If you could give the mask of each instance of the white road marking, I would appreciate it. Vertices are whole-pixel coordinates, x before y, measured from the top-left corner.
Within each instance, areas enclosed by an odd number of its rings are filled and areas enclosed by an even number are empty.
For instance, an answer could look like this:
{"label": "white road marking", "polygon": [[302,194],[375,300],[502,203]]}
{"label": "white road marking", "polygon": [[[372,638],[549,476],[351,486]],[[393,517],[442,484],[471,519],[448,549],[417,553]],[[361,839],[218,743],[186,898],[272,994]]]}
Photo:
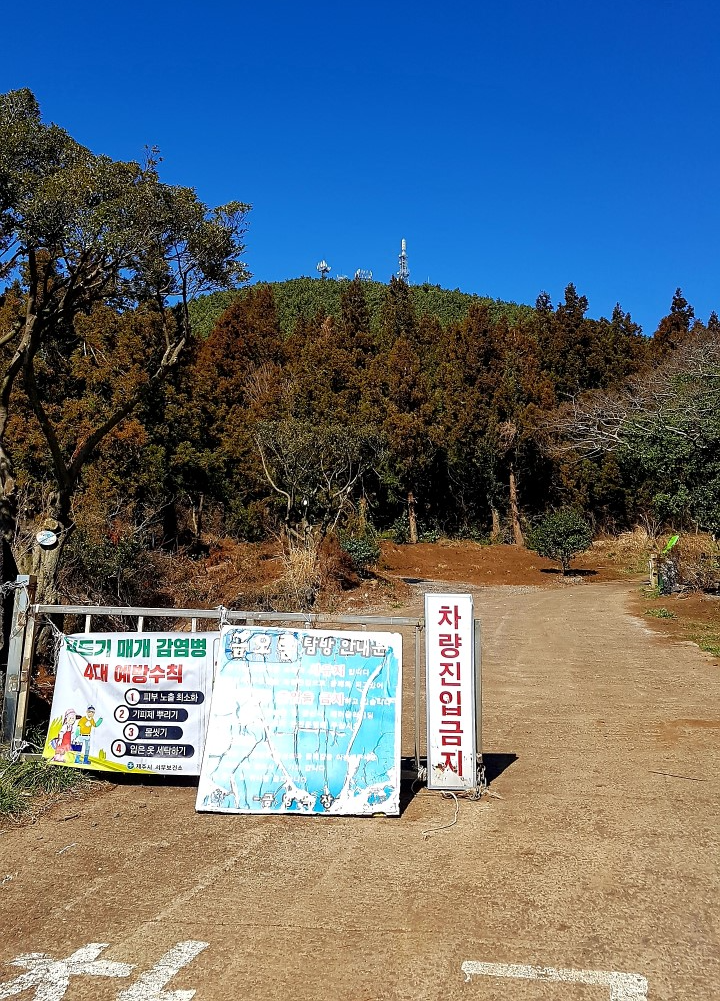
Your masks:
{"label": "white road marking", "polygon": [[0,1000],[12,997],[32,987],[36,988],[35,997],[36,1001],[60,1001],[65,995],[71,977],[84,975],[121,978],[129,976],[135,967],[131,964],[113,962],[96,959],[107,946],[107,943],[91,943],[79,949],[65,960],[55,961],[45,953],[31,953],[18,956],[11,964],[29,970],[10,983],[0,984]]}
{"label": "white road marking", "polygon": [[137,982],[119,994],[117,1001],[190,1001],[196,993],[195,989],[166,992],[162,990],[172,977],[181,969],[188,964],[201,952],[208,947],[209,943],[198,941],[185,941],[177,944],[160,959],[152,968],[141,975]]}
{"label": "white road marking", "polygon": [[557,969],[550,967],[537,967],[514,964],[499,964],[465,961],[461,967],[468,983],[473,976],[500,977],[551,982],[565,982],[610,987],[609,1001],[647,1001],[648,980],[643,975],[622,973],[611,971],[593,971],[569,969]]}

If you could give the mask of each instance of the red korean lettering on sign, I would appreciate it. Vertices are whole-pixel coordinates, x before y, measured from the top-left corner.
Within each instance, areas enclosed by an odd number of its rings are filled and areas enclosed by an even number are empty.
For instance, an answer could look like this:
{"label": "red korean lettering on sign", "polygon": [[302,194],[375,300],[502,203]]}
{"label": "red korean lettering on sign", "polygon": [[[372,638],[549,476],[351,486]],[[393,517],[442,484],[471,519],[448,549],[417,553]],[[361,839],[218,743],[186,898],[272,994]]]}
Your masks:
{"label": "red korean lettering on sign", "polygon": [[428,758],[429,784],[435,788],[467,788],[474,780],[475,769],[470,767],[475,754],[474,685],[472,639],[472,599],[468,596],[443,596],[427,594],[426,598],[428,694]]}
{"label": "red korean lettering on sign", "polygon": [[109,665],[105,663],[88,663],[83,673],[85,678],[91,680],[105,682],[107,682],[109,677]]}

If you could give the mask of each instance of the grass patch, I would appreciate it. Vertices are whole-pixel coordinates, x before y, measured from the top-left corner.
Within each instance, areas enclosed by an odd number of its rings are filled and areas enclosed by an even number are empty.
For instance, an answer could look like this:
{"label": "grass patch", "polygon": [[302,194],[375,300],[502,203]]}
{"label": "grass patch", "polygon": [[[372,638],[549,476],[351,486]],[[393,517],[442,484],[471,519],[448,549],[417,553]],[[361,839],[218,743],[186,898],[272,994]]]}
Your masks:
{"label": "grass patch", "polygon": [[720,631],[716,625],[693,622],[688,624],[688,638],[699,646],[701,650],[709,653],[720,660]]}
{"label": "grass patch", "polygon": [[650,608],[645,610],[645,614],[660,619],[676,619],[676,614],[664,607],[660,607],[658,608]]}
{"label": "grass patch", "polygon": [[46,760],[15,760],[7,757],[0,759],[0,816],[14,818],[30,813],[40,798],[62,793],[87,782],[88,778],[82,771],[51,765]]}
{"label": "grass patch", "polygon": [[720,636],[716,636],[713,638],[701,638],[698,642],[699,647],[704,651],[709,653],[715,657],[720,659]]}

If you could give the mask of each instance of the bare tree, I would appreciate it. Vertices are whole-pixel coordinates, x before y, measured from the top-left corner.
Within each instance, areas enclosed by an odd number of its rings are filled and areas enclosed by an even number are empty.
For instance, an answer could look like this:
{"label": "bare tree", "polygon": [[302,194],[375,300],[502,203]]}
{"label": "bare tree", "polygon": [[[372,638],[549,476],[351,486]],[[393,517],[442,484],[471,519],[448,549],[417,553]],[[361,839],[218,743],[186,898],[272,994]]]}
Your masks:
{"label": "bare tree", "polygon": [[631,378],[621,389],[611,392],[594,392],[581,395],[559,408],[546,423],[555,450],[559,452],[572,450],[586,456],[595,456],[628,448],[632,442],[660,435],[696,444],[704,438],[709,422],[717,423],[720,418],[720,337],[708,333],[691,344],[685,345],[663,364]]}
{"label": "bare tree", "polygon": [[382,451],[382,441],[375,431],[337,424],[324,425],[289,417],[281,420],[260,422],[256,425],[254,439],[268,484],[284,500],[284,521],[289,532],[297,538],[304,538],[311,530],[320,538],[337,526],[341,518],[353,505],[353,497],[360,488],[363,478],[378,462]]}

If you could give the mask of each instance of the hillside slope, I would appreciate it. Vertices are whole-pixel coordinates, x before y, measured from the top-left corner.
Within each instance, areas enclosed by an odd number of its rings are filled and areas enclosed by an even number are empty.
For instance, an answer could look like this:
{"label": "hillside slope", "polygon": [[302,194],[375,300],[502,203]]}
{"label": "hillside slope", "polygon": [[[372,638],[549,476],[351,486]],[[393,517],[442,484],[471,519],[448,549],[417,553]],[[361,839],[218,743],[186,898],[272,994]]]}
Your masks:
{"label": "hillside slope", "polygon": [[[339,316],[341,294],[345,282],[304,277],[281,282],[267,283],[272,287],[281,327],[284,333],[290,333],[298,317],[310,318],[318,314]],[[442,288],[438,286],[425,284],[409,287],[417,316],[435,315],[443,325],[463,320],[472,302],[480,302],[489,305],[493,319],[504,313],[510,321],[531,315],[534,310],[530,307]],[[242,296],[245,290],[220,292],[199,299],[191,305],[191,318],[195,332],[202,337],[207,337],[217,319],[238,296]],[[380,313],[388,285],[379,282],[369,281],[363,285],[374,328],[379,322]]]}

